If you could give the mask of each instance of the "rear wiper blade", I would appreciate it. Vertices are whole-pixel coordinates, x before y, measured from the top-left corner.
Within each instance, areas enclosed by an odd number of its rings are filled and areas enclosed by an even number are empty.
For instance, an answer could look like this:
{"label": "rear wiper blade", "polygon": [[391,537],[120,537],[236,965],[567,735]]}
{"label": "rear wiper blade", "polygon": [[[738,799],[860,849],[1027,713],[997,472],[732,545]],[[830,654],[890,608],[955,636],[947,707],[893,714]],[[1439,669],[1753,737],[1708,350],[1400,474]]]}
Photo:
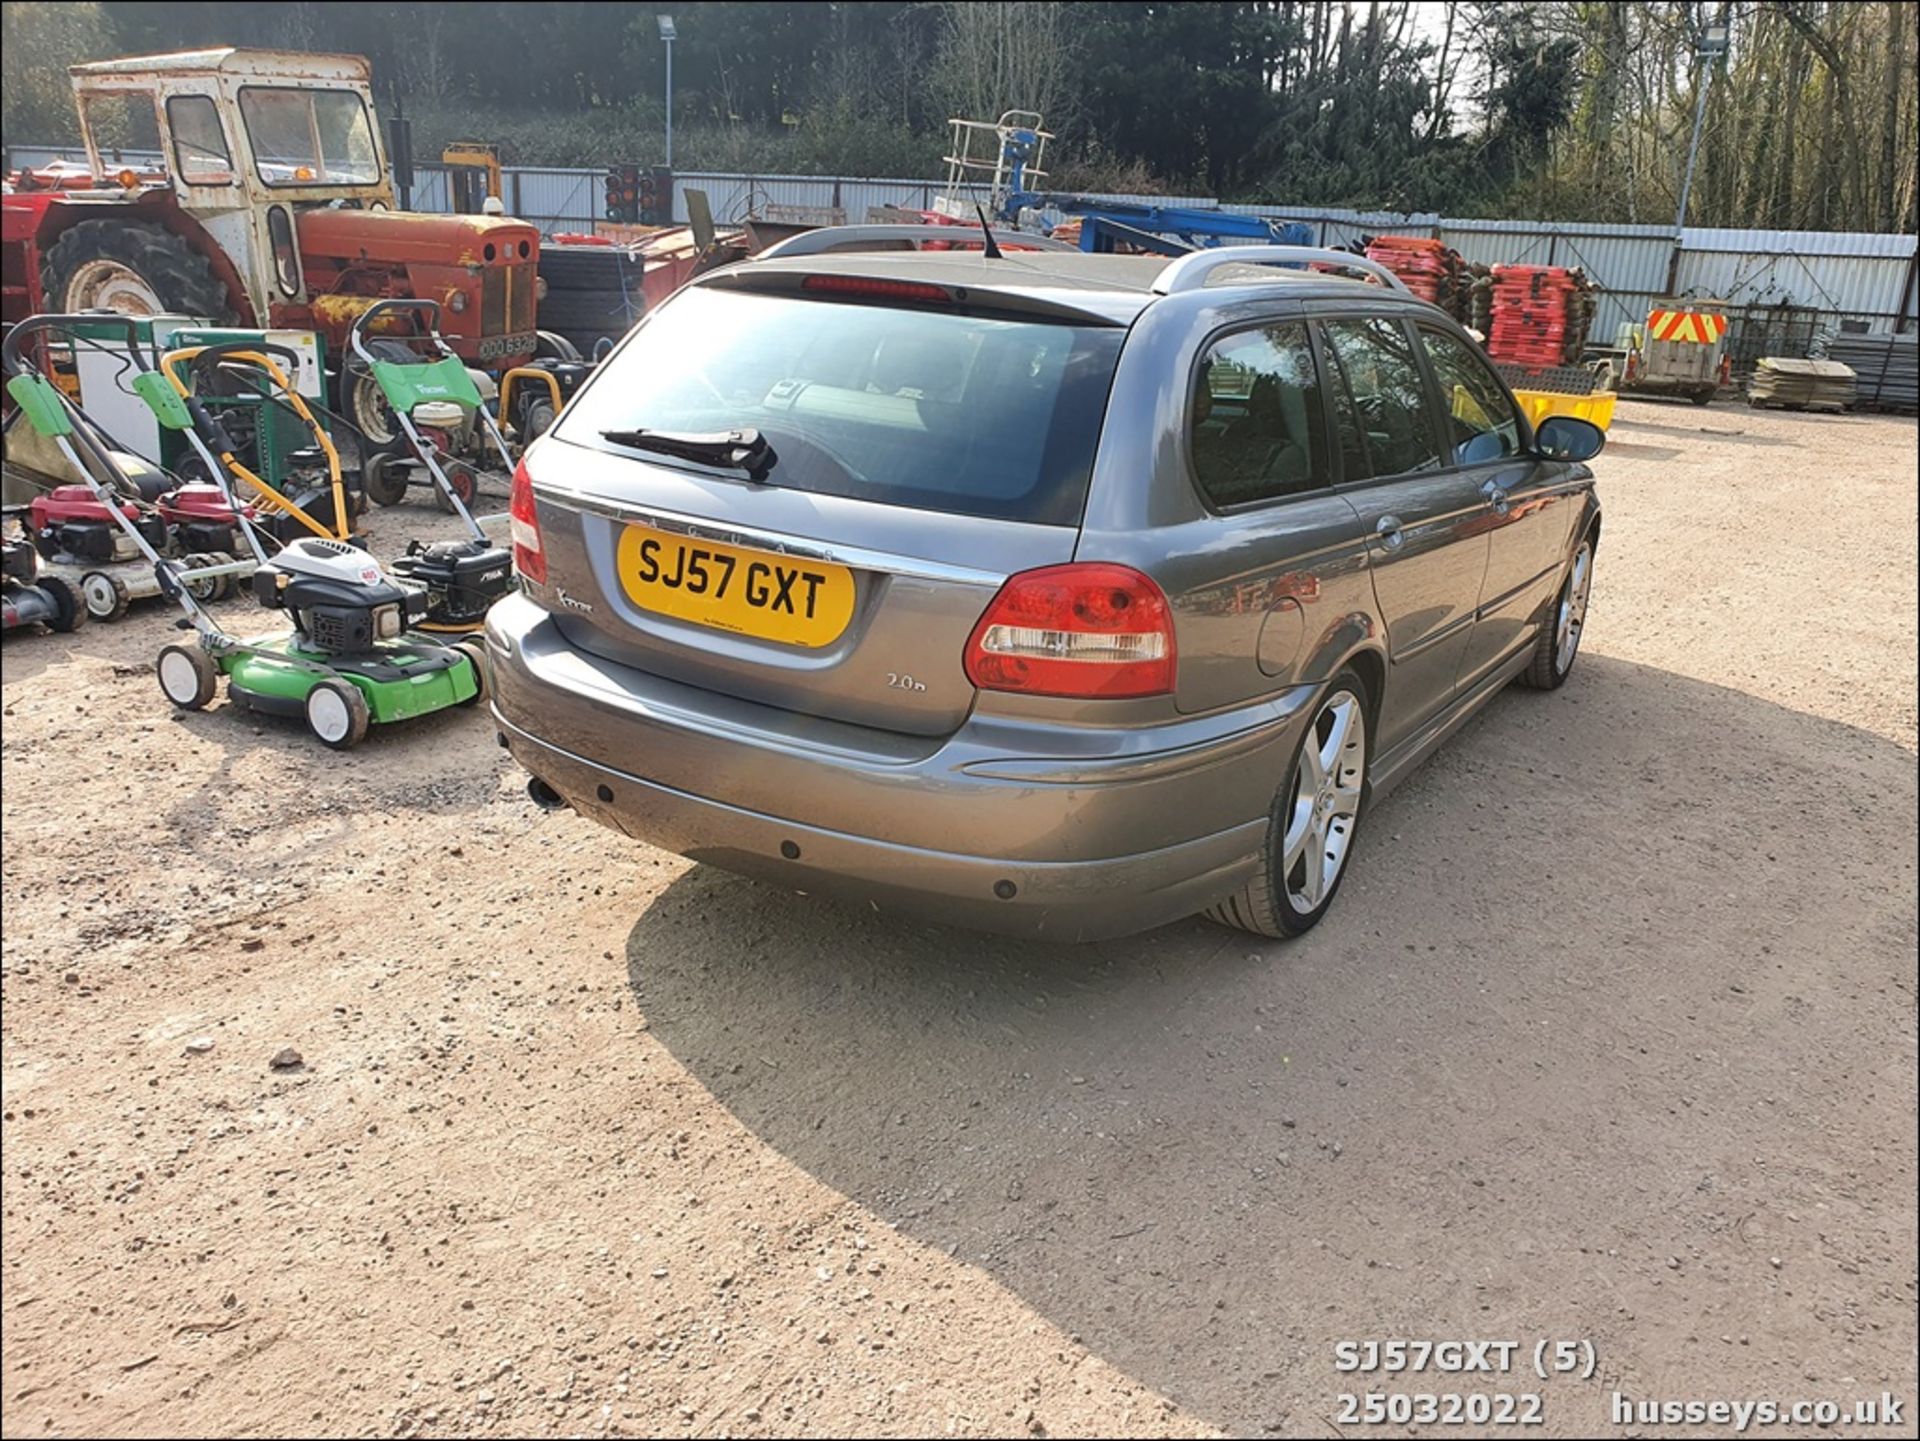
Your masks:
{"label": "rear wiper blade", "polygon": [[759,430],[750,428],[716,433],[690,433],[641,429],[600,431],[602,438],[618,446],[670,455],[702,463],[745,471],[754,481],[763,480],[777,462],[777,454]]}

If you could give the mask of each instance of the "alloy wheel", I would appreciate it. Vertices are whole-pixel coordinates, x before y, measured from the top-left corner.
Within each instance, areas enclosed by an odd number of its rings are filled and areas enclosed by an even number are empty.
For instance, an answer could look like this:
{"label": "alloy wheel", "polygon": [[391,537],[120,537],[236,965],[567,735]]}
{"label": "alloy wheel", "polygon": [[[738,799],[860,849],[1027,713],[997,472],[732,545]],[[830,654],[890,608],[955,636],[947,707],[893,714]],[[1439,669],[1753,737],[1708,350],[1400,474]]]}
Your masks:
{"label": "alloy wheel", "polygon": [[1281,872],[1289,901],[1298,912],[1309,913],[1321,907],[1337,882],[1348,855],[1362,799],[1367,745],[1365,709],[1353,692],[1338,689],[1323,702],[1308,731],[1295,772],[1283,841]]}

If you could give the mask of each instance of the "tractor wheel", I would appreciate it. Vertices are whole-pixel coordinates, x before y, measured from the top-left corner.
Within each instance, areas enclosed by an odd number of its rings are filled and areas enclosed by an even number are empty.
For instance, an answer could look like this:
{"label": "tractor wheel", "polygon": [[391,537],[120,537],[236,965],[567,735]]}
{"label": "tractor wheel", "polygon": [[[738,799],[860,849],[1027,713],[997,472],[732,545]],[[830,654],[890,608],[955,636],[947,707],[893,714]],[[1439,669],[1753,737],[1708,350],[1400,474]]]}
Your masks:
{"label": "tractor wheel", "polygon": [[40,277],[48,309],[69,314],[101,307],[125,315],[183,314],[221,325],[238,323],[226,285],[217,277],[207,257],[196,252],[184,238],[150,222],[103,218],[80,221],[67,229],[43,252]]}
{"label": "tractor wheel", "polygon": [[[400,436],[400,430],[377,382],[372,374],[350,349],[342,364],[339,382],[339,408],[363,438],[363,451],[389,448]],[[366,346],[377,359],[407,364],[421,358],[405,344],[393,340],[369,339]]]}
{"label": "tractor wheel", "polygon": [[387,452],[375,452],[366,458],[362,470],[362,489],[366,497],[382,507],[400,504],[405,499],[407,490],[407,468],[401,457]]}

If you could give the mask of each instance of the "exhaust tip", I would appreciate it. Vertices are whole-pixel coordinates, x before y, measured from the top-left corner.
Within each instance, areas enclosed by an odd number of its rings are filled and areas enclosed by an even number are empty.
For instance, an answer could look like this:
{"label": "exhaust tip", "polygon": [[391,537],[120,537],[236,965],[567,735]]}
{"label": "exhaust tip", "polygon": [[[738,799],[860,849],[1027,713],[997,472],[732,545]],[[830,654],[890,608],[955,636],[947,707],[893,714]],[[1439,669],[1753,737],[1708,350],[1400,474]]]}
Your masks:
{"label": "exhaust tip", "polygon": [[529,798],[544,811],[552,812],[570,809],[569,803],[558,792],[542,779],[534,777],[529,780],[526,790]]}

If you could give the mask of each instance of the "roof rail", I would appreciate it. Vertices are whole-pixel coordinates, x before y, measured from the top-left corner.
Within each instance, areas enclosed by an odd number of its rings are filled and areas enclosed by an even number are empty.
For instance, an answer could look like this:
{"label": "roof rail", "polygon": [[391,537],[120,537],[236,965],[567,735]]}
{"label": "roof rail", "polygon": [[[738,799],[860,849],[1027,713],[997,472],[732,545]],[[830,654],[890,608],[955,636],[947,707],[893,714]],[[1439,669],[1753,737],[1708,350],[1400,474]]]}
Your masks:
{"label": "roof rail", "polygon": [[[958,243],[971,248],[984,244],[980,225],[876,223],[816,228],[787,238],[761,251],[755,259],[788,258],[820,254],[850,246],[881,242],[913,241]],[[1009,227],[992,235],[1003,247],[1077,252],[1077,247],[1052,238]]]}
{"label": "roof rail", "polygon": [[1383,265],[1353,253],[1326,248],[1273,245],[1221,245],[1178,257],[1161,270],[1151,287],[1156,294],[1167,295],[1203,288],[1214,270],[1229,264],[1305,265],[1309,263],[1336,265],[1377,278],[1389,287],[1407,294],[1412,294],[1401,278]]}

